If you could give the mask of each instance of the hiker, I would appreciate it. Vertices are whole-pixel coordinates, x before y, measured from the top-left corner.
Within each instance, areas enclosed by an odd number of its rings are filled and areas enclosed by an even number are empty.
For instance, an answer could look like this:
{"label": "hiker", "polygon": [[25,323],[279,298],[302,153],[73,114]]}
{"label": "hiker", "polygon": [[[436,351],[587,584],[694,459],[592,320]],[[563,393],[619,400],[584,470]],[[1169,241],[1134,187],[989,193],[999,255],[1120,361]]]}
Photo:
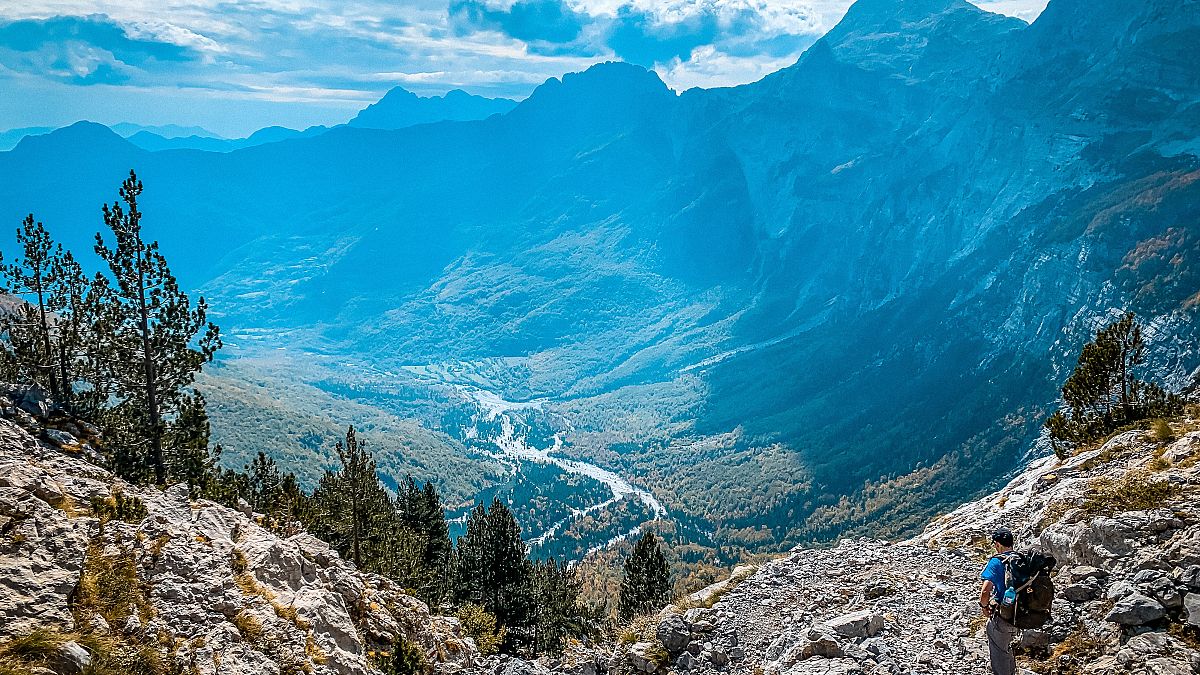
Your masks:
{"label": "hiker", "polygon": [[1016,671],[1016,662],[1013,650],[1013,643],[1018,629],[1009,621],[1001,617],[1000,608],[1006,591],[1009,587],[1006,583],[1005,556],[1013,552],[1014,538],[1012,532],[1006,529],[999,529],[992,535],[992,542],[997,554],[989,559],[980,576],[983,581],[979,601],[983,615],[989,618],[986,628],[992,675],[1014,675]]}

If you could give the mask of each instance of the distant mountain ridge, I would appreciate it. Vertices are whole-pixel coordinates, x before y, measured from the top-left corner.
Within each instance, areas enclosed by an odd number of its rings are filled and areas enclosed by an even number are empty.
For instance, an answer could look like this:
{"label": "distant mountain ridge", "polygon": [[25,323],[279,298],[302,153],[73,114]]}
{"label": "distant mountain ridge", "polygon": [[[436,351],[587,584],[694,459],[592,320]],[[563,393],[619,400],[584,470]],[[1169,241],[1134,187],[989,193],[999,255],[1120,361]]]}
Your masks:
{"label": "distant mountain ridge", "polygon": [[[510,99],[475,96],[457,88],[442,96],[420,97],[400,87],[395,87],[377,102],[362,110],[349,122],[350,126],[391,130],[419,124],[444,121],[466,121],[483,119],[493,114],[504,114],[518,104]],[[227,152],[285,140],[314,137],[327,131],[330,127],[317,125],[300,130],[277,126],[264,127],[243,138],[224,138],[199,126],[162,125],[150,126],[119,122],[108,128],[141,149],[154,152],[165,150],[199,150],[213,152]],[[23,127],[0,132],[0,152],[11,150],[25,137],[46,134],[65,127]]]}
{"label": "distant mountain ridge", "polygon": [[99,222],[96,212],[131,166],[146,181],[143,209],[180,277],[206,294],[234,354],[274,350],[291,356],[296,379],[421,422],[494,453],[501,412],[532,445],[609,468],[654,493],[678,522],[727,546],[761,550],[858,532],[907,533],[940,508],[980,493],[1018,465],[1038,432],[1082,343],[1104,320],[1129,307],[1146,323],[1150,363],[1178,388],[1197,367],[1196,291],[1200,284],[1200,76],[1190,56],[1200,23],[1194,4],[1154,0],[1128,12],[1057,0],[1031,25],[950,0],[890,3],[862,0],[794,65],[748,86],[674,94],[652,71],[611,63],[549,81],[504,115],[387,130],[345,125],[308,138],[225,153],[147,152],[99,128],[74,128],[27,140],[0,161],[0,223],[33,211],[73,248],[86,251]]}
{"label": "distant mountain ridge", "polygon": [[388,91],[379,101],[366,107],[350,120],[349,125],[353,127],[381,129],[397,129],[418,124],[443,121],[463,121],[484,119],[494,114],[504,114],[517,106],[515,101],[503,98],[488,98],[470,94],[460,89],[454,89],[441,96],[422,97],[398,86]]}

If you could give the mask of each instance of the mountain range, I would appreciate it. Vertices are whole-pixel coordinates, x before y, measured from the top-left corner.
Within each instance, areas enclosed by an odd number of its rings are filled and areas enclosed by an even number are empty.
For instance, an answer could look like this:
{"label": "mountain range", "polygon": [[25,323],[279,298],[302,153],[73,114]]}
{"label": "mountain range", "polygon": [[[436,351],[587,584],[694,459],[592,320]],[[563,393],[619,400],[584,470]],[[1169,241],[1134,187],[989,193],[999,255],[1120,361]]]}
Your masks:
{"label": "mountain range", "polygon": [[[34,211],[69,248],[86,250],[100,224],[99,209],[132,167],[145,182],[144,220],[186,285],[205,294],[227,336],[226,368],[268,360],[281,379],[303,382],[330,397],[316,411],[348,398],[434,429],[463,454],[507,452],[513,442],[616,472],[655,497],[675,521],[717,545],[763,550],[855,532],[908,532],[938,510],[995,486],[1022,462],[1082,344],[1104,322],[1131,308],[1146,326],[1149,365],[1183,388],[1197,366],[1195,308],[1200,302],[1200,72],[1191,53],[1200,35],[1200,2],[1152,0],[1132,6],[1053,0],[1032,25],[984,11],[962,0],[858,0],[840,23],[791,66],[750,85],[676,93],[640,66],[612,62],[548,81],[506,113],[392,129],[367,128],[391,106],[387,97],[346,127],[224,153],[144,150],[99,125],[83,123],[23,141],[0,157],[0,222]],[[268,421],[237,413],[213,419],[218,436]],[[443,480],[433,465],[422,478]]]}
{"label": "mountain range", "polygon": [[[452,90],[443,96],[419,96],[400,87],[394,87],[380,100],[359,112],[348,124],[352,126],[382,129],[397,129],[415,125],[450,120],[460,121],[483,119],[491,115],[506,112],[516,105],[516,101],[500,98],[493,99],[469,94],[459,89]],[[140,149],[151,151],[184,149],[226,152],[289,139],[313,137],[325,132],[329,127],[320,124],[300,130],[277,126],[264,127],[243,138],[229,139],[195,126],[166,125],[146,126],[129,123],[117,123],[108,128]],[[56,127],[26,127],[0,132],[0,151],[12,150],[24,137],[51,133]]]}

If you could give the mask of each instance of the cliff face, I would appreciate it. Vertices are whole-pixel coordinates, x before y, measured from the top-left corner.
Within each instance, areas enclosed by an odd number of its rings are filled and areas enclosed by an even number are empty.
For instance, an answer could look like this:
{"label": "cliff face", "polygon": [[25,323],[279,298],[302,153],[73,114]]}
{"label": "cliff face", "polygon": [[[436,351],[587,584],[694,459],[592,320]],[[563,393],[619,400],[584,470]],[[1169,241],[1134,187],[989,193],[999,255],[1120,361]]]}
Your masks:
{"label": "cliff face", "polygon": [[[0,507],[0,657],[7,639],[25,636],[38,629],[55,632],[48,664],[57,672],[76,672],[98,658],[120,663],[147,649],[157,653],[163,672],[189,672],[195,675],[239,673],[365,673],[403,646],[421,651],[435,671],[451,672],[470,665],[479,654],[471,640],[463,636],[457,619],[433,616],[428,607],[385,578],[360,572],[322,542],[304,533],[283,537],[260,526],[258,517],[207,501],[190,501],[185,485],[162,490],[129,485],[83,458],[90,451],[77,426],[50,430],[6,399],[0,405]],[[101,644],[110,655],[77,646]]]}

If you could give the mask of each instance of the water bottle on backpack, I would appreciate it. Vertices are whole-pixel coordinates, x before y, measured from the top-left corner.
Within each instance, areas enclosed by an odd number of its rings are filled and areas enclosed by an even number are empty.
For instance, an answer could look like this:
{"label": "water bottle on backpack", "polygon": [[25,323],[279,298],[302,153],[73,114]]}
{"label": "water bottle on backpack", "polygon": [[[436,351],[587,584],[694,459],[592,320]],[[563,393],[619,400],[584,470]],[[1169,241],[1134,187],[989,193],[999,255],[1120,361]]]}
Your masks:
{"label": "water bottle on backpack", "polygon": [[1015,604],[1016,596],[1016,590],[1012,587],[1008,587],[1003,595],[1002,602],[1003,606],[1007,607],[1011,607]]}

